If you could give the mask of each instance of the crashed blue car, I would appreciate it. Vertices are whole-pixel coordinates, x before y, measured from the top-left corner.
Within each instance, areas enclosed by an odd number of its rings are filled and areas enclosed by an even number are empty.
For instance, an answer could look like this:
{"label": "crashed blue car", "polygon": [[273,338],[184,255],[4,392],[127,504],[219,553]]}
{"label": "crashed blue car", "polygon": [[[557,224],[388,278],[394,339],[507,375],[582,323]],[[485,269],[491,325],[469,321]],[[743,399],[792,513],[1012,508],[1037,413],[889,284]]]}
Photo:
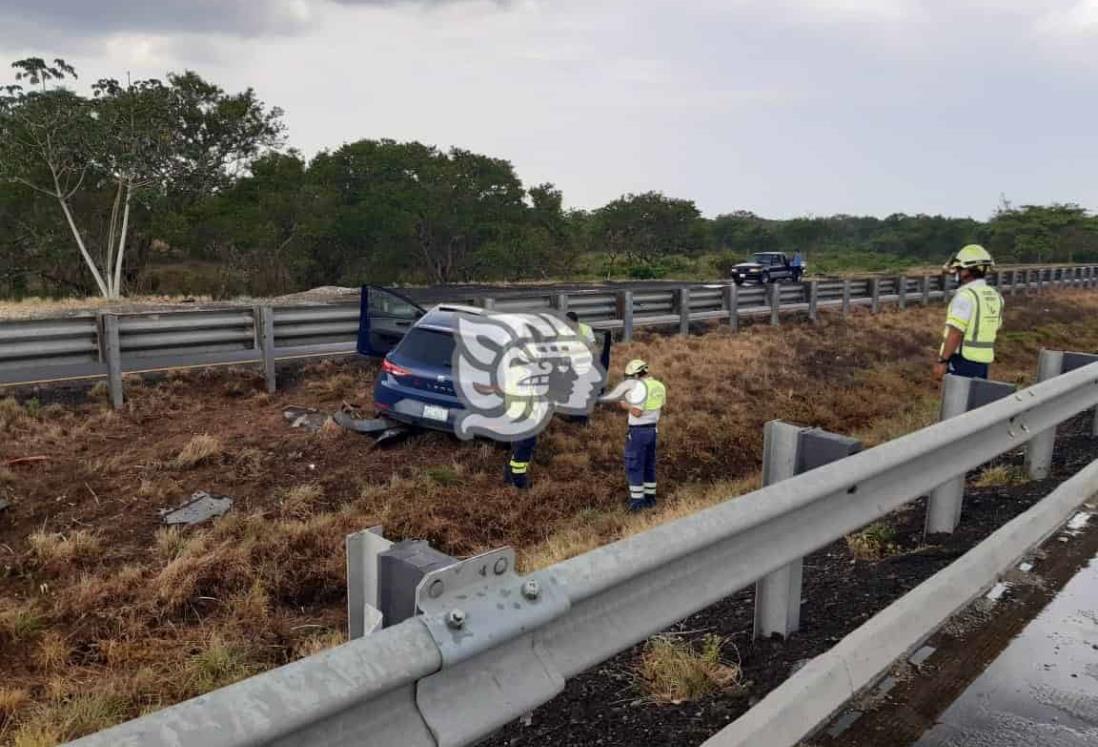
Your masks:
{"label": "crashed blue car", "polygon": [[[403,425],[454,432],[455,414],[464,409],[455,391],[452,375],[452,359],[455,346],[454,334],[457,312],[484,314],[485,310],[475,307],[442,304],[426,309],[407,297],[393,291],[372,286],[362,286],[357,350],[361,355],[383,359],[374,391],[374,403],[377,416]],[[604,334],[601,358],[604,367],[609,367],[610,333]]]}

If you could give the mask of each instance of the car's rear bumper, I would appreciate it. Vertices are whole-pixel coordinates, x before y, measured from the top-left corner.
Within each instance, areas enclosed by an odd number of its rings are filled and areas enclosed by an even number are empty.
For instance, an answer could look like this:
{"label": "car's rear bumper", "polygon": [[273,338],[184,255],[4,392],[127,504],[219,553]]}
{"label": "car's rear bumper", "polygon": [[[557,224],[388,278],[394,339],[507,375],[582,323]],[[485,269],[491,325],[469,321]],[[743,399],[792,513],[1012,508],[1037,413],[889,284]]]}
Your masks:
{"label": "car's rear bumper", "polygon": [[[453,432],[456,417],[460,411],[464,409],[459,399],[454,396],[423,391],[416,388],[390,383],[391,376],[386,375],[379,378],[374,390],[375,408],[378,414],[404,424],[441,431]],[[445,410],[446,416],[445,420],[426,415],[432,408]]]}

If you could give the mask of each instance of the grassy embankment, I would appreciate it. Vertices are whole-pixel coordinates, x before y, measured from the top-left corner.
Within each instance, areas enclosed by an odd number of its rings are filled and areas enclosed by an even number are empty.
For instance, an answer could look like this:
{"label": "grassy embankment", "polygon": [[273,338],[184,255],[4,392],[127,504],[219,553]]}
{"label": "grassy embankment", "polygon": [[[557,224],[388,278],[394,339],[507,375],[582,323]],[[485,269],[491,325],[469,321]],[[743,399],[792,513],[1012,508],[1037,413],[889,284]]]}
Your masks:
{"label": "grassy embankment", "polygon": [[[556,421],[538,443],[531,490],[517,495],[499,484],[505,452],[488,443],[463,444],[435,434],[415,438],[392,450],[373,450],[367,440],[331,427],[314,434],[289,430],[280,413],[288,403],[333,408],[344,398],[368,403],[374,368],[330,362],[311,365],[299,385],[269,397],[253,372],[219,371],[173,374],[156,383],[131,380],[125,411],[108,411],[99,386],[92,402],[69,406],[0,400],[0,463],[32,455],[47,459],[0,467],[0,496],[13,502],[0,518],[0,743],[30,747],[69,739],[300,657],[341,640],[344,623],[344,534],[381,523],[390,537],[424,537],[451,554],[464,555],[505,544],[516,546],[526,569],[539,567],[750,490],[757,484],[763,423],[775,417],[859,436],[872,445],[934,421],[938,392],[928,373],[944,310],[939,306],[838,319],[827,313],[820,325],[751,326],[734,336],[722,330],[688,338],[647,335],[615,350],[616,368],[633,356],[645,357],[669,387],[669,405],[661,427],[660,510],[644,516],[627,515],[620,452],[625,426],[620,411],[599,410],[588,428]],[[1039,346],[1098,350],[1098,294],[1076,291],[1011,301],[994,377],[1025,384],[1031,375]],[[155,510],[178,503],[197,488],[232,495],[237,501],[229,515],[206,526],[177,531],[160,527]]]}

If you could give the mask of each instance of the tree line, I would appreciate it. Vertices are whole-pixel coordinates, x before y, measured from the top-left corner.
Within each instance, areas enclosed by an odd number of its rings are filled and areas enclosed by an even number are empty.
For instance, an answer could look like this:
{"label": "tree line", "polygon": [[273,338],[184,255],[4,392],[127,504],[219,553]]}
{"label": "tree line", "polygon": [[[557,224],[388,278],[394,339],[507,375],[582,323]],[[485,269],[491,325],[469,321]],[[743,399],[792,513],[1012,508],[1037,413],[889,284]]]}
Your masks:
{"label": "tree line", "polygon": [[0,295],[119,295],[128,291],[269,295],[326,285],[459,282],[588,277],[661,277],[678,273],[716,276],[751,252],[798,249],[830,266],[871,269],[940,262],[965,242],[984,242],[1001,263],[1098,260],[1098,219],[1078,204],[1015,207],[1004,200],[990,220],[897,214],[884,218],[843,215],[772,220],[742,210],[704,218],[692,200],[651,192],[625,195],[595,210],[565,210],[561,191],[550,183],[526,187],[509,161],[456,148],[444,150],[417,142],[361,140],[306,158],[286,146],[281,110],[261,103],[253,90],[230,94],[192,72],[139,81],[98,80],[83,95],[70,88],[77,72],[62,60],[30,58],[13,63],[14,82],[0,89]]}

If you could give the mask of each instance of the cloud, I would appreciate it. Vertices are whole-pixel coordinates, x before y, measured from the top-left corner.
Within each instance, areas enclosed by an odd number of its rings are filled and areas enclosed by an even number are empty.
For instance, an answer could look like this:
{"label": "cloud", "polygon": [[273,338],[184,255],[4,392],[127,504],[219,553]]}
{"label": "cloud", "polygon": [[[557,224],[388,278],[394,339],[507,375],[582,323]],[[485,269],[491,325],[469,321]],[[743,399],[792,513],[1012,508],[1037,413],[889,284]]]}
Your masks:
{"label": "cloud", "polygon": [[1054,36],[1075,37],[1094,35],[1098,30],[1098,0],[1080,0],[1066,8],[1050,11],[1037,21],[1037,31]]}
{"label": "cloud", "polygon": [[[0,14],[10,29],[17,23],[63,33],[84,35],[132,32],[205,32],[249,37],[299,33],[310,28],[327,5],[384,7],[405,6],[444,6],[469,0],[94,0],[37,0],[32,3],[21,0],[0,0]],[[487,0],[493,5],[508,6],[512,0]],[[10,37],[0,26],[0,34]]]}
{"label": "cloud", "polygon": [[154,2],[142,0],[37,0],[33,3],[16,0],[0,0],[0,16],[19,19],[23,25],[33,25],[54,32],[82,35],[140,31],[163,32],[215,32],[251,36],[265,34],[294,32],[307,28],[312,18],[316,3],[312,0],[158,0]]}

